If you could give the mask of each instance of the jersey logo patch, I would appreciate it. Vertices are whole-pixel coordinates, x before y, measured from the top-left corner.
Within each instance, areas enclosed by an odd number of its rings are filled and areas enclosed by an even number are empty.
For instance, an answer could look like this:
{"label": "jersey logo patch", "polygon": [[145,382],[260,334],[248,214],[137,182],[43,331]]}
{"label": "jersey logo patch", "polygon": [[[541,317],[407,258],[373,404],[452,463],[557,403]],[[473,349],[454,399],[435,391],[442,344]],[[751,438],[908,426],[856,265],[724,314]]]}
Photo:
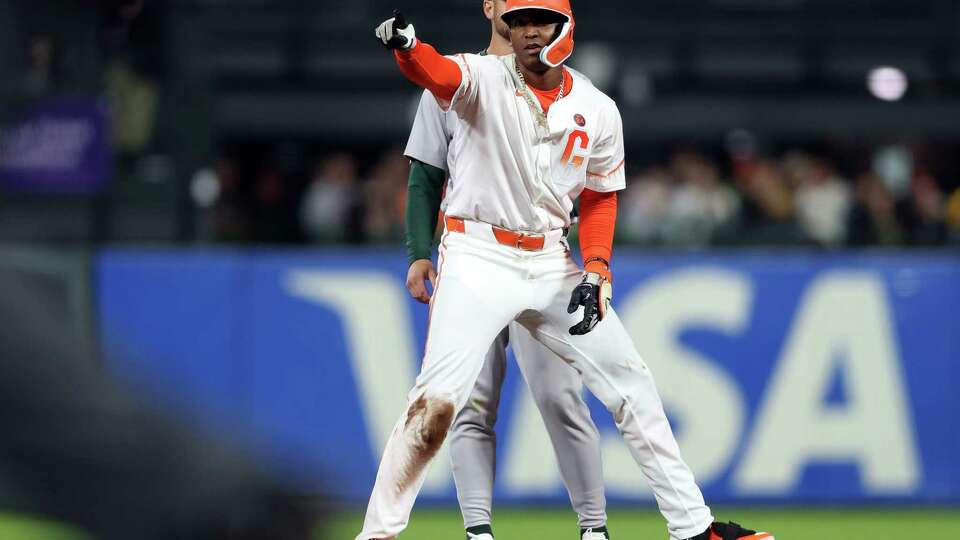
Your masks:
{"label": "jersey logo patch", "polygon": [[[586,156],[584,155],[589,143],[589,137],[586,132],[579,130],[575,130],[570,133],[565,150],[562,156],[561,161],[564,165],[568,165],[574,168],[578,168],[582,166]],[[575,146],[579,146],[579,151],[575,152]]]}
{"label": "jersey logo patch", "polygon": [[584,127],[586,123],[585,118],[580,114],[575,114],[574,116],[574,120],[577,125],[581,127]]}

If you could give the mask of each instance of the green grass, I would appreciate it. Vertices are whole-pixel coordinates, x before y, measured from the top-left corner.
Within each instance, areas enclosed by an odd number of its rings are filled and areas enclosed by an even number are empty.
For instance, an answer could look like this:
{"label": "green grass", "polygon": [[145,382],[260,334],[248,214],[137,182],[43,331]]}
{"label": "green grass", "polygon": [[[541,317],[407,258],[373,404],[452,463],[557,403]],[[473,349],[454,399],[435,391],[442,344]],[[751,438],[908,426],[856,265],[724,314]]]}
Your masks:
{"label": "green grass", "polygon": [[90,537],[71,527],[39,518],[7,513],[0,513],[0,539],[7,540],[91,540]]}
{"label": "green grass", "polygon": [[[780,540],[919,540],[960,539],[960,509],[771,509],[751,510],[719,508],[714,511],[718,519],[738,521],[744,525],[771,531]],[[531,508],[497,509],[494,518],[494,530],[499,540],[579,540],[575,516],[571,511]],[[463,540],[462,520],[456,510],[414,510],[410,525],[401,538],[405,540]],[[609,524],[613,540],[667,540],[667,535],[661,515],[648,510],[639,511],[617,509],[609,511]],[[9,514],[0,514],[0,540],[92,540],[75,530],[52,523]],[[359,531],[363,515],[358,512],[343,512],[324,522],[326,526],[317,539],[330,540],[352,540]]]}
{"label": "green grass", "polygon": [[[723,521],[732,520],[749,527],[756,527],[772,533],[780,540],[899,540],[960,539],[960,509],[768,509],[750,510],[719,508],[714,511],[716,518]],[[570,511],[514,508],[495,511],[493,527],[498,540],[577,540],[576,516]],[[609,526],[613,540],[664,540],[668,538],[662,517],[656,512],[616,509],[609,512]],[[409,527],[400,538],[411,540],[462,540],[462,520],[456,510],[414,510]],[[363,516],[358,513],[341,513],[332,520],[326,539],[350,540],[359,532]]]}

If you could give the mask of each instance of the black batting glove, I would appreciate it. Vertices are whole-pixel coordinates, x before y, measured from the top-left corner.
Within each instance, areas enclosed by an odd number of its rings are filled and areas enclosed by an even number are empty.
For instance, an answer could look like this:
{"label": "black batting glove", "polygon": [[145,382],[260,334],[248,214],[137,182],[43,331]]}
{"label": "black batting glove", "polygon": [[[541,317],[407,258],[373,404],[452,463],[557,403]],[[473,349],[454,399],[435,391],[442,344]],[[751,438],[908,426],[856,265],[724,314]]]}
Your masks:
{"label": "black batting glove", "polygon": [[571,335],[583,335],[589,332],[604,318],[612,296],[612,288],[609,282],[600,274],[589,272],[584,275],[582,280],[573,291],[567,310],[570,315],[575,312],[582,306],[584,310],[584,318],[568,330]]}

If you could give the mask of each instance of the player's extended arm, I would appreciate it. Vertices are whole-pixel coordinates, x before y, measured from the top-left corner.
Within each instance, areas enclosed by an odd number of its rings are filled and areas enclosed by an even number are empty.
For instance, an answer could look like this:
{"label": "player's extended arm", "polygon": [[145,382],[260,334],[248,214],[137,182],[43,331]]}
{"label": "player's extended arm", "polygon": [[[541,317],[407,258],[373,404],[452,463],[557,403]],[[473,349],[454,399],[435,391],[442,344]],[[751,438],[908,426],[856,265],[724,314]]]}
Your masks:
{"label": "player's extended arm", "polygon": [[610,263],[617,211],[617,197],[616,192],[603,193],[585,189],[580,196],[580,214],[579,237],[585,272],[582,282],[573,290],[568,308],[569,313],[575,312],[580,306],[584,306],[584,319],[569,329],[570,333],[574,335],[586,334],[596,326],[604,317],[612,295]]}
{"label": "player's extended arm", "polygon": [[402,73],[413,83],[428,90],[441,100],[450,101],[454,96],[462,81],[462,74],[456,62],[439,54],[433,47],[416,38],[413,25],[407,24],[402,15],[395,11],[395,16],[383,22],[375,31],[377,38],[387,47],[395,50],[395,56]]}
{"label": "player's extended arm", "polygon": [[430,45],[419,40],[415,47],[407,51],[396,51],[395,56],[402,73],[412,82],[428,90],[441,100],[450,101],[454,96],[461,84],[462,76],[460,68],[454,61],[441,55]]}
{"label": "player's extended arm", "polygon": [[440,209],[445,172],[441,169],[412,158],[408,184],[408,194],[406,208],[406,242],[409,265],[406,285],[412,297],[424,303],[429,303],[430,294],[426,287],[427,279],[435,286],[436,271],[431,260],[432,246]]}

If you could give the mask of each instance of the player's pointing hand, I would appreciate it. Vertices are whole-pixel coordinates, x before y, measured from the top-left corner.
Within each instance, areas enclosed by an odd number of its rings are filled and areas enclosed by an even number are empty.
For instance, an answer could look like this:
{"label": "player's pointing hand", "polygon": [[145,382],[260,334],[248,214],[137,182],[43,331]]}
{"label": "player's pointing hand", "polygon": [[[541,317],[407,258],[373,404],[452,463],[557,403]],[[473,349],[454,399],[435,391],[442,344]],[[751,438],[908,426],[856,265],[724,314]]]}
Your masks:
{"label": "player's pointing hand", "polygon": [[379,25],[375,30],[375,35],[382,44],[389,49],[409,50],[415,46],[417,41],[415,35],[415,30],[413,25],[406,22],[404,16],[396,9],[392,18],[388,19]]}

